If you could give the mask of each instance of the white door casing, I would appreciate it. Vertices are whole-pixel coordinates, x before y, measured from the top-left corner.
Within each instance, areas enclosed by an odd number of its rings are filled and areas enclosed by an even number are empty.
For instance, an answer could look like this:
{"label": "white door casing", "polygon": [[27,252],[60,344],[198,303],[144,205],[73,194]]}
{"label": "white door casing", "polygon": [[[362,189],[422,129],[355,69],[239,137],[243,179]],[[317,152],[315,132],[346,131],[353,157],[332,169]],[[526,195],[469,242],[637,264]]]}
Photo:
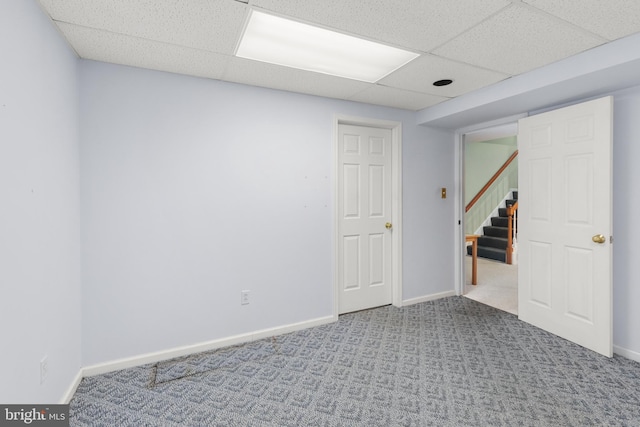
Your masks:
{"label": "white door casing", "polygon": [[[612,120],[612,97],[607,97],[529,117],[519,121],[519,221],[518,240],[519,244],[518,311],[520,319],[606,356],[612,357]],[[593,236],[604,235],[605,243],[594,242]]]}
{"label": "white door casing", "polygon": [[[454,133],[456,142],[454,155],[457,160],[454,165],[454,175],[458,177],[459,183],[464,183],[464,173],[465,165],[464,146],[466,142],[486,141],[508,137],[517,136],[517,130],[518,120],[527,116],[527,114],[518,114],[511,116],[505,117],[489,122],[482,123],[459,129]],[[465,294],[467,249],[464,219],[465,210],[464,195],[464,184],[457,188],[457,194],[455,206],[455,218],[458,218],[458,224],[455,228],[454,233],[456,244],[454,266],[455,294],[459,296]]]}
{"label": "white door casing", "polygon": [[[337,310],[339,314],[395,303],[394,268],[394,250],[398,240],[391,239],[398,228],[394,223],[393,164],[393,131],[388,128],[339,123],[337,133],[337,152],[336,239],[337,261],[336,270]],[[387,223],[391,224],[391,228],[386,227]]]}

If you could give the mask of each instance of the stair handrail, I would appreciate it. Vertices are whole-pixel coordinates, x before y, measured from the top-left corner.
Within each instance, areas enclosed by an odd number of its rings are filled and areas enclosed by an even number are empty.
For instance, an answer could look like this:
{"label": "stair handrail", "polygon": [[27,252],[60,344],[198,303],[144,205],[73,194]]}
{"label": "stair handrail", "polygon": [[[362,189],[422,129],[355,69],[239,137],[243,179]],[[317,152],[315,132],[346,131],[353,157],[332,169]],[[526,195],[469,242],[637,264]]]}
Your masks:
{"label": "stair handrail", "polygon": [[513,239],[514,231],[515,229],[517,234],[517,220],[518,200],[513,205],[507,206],[506,210],[508,222],[508,234],[507,238],[506,259],[506,263],[510,265],[512,264],[513,244]]}
{"label": "stair handrail", "polygon": [[516,150],[507,160],[485,185],[467,205],[465,208],[465,213],[469,211],[472,207],[483,195],[499,177],[502,173],[511,163],[518,155],[518,150]]}

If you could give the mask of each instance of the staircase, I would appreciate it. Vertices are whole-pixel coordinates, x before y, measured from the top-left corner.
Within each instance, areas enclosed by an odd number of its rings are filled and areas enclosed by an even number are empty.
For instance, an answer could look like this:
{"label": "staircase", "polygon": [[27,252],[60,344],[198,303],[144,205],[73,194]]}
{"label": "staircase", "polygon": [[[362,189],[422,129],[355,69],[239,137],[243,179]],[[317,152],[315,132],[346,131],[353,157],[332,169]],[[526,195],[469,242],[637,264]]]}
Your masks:
{"label": "staircase", "polygon": [[[477,256],[502,262],[506,262],[507,257],[506,253],[508,237],[508,226],[507,207],[511,206],[518,200],[518,192],[513,190],[512,199],[505,200],[506,207],[499,209],[499,216],[491,218],[491,226],[483,226],[483,235],[478,238],[477,245]],[[472,246],[467,246],[467,254],[471,256]]]}

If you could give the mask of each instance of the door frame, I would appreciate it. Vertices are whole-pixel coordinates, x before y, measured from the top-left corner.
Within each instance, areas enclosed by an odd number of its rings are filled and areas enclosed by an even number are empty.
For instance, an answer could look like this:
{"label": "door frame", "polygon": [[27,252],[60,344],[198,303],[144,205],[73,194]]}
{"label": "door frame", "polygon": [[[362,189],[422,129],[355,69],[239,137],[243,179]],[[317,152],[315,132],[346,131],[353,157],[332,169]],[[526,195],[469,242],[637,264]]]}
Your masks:
{"label": "door frame", "polygon": [[333,273],[334,278],[333,289],[333,317],[337,321],[339,313],[339,287],[338,266],[340,262],[338,245],[340,241],[338,221],[341,203],[338,196],[339,192],[338,167],[339,125],[350,125],[375,128],[390,129],[392,136],[391,144],[392,150],[392,212],[393,232],[391,233],[392,257],[392,304],[397,307],[402,307],[402,126],[401,122],[337,114],[333,117],[333,180],[334,184],[333,193],[334,208],[333,215]]}
{"label": "door frame", "polygon": [[526,117],[530,114],[525,113],[511,116],[484,123],[480,123],[455,130],[455,143],[454,156],[455,160],[454,169],[454,175],[457,181],[455,187],[455,218],[457,218],[454,235],[455,242],[454,269],[455,295],[460,296],[464,294],[466,276],[465,267],[466,247],[464,221],[465,208],[464,199],[464,149],[465,137],[473,136],[475,141],[495,139],[508,136],[513,136],[513,128],[515,127],[517,136],[517,125],[520,118]]}

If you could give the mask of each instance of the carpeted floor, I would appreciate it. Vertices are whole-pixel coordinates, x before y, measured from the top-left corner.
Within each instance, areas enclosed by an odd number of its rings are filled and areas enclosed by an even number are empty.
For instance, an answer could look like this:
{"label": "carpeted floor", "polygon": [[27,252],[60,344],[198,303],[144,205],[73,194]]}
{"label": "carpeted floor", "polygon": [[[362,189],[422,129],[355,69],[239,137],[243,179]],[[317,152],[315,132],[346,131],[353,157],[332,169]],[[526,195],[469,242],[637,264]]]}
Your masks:
{"label": "carpeted floor", "polygon": [[609,359],[521,322],[513,315],[462,297],[452,297],[400,308],[390,306],[344,315],[335,323],[247,344],[83,379],[70,404],[71,426],[453,426],[640,426],[640,364],[618,356]]}

